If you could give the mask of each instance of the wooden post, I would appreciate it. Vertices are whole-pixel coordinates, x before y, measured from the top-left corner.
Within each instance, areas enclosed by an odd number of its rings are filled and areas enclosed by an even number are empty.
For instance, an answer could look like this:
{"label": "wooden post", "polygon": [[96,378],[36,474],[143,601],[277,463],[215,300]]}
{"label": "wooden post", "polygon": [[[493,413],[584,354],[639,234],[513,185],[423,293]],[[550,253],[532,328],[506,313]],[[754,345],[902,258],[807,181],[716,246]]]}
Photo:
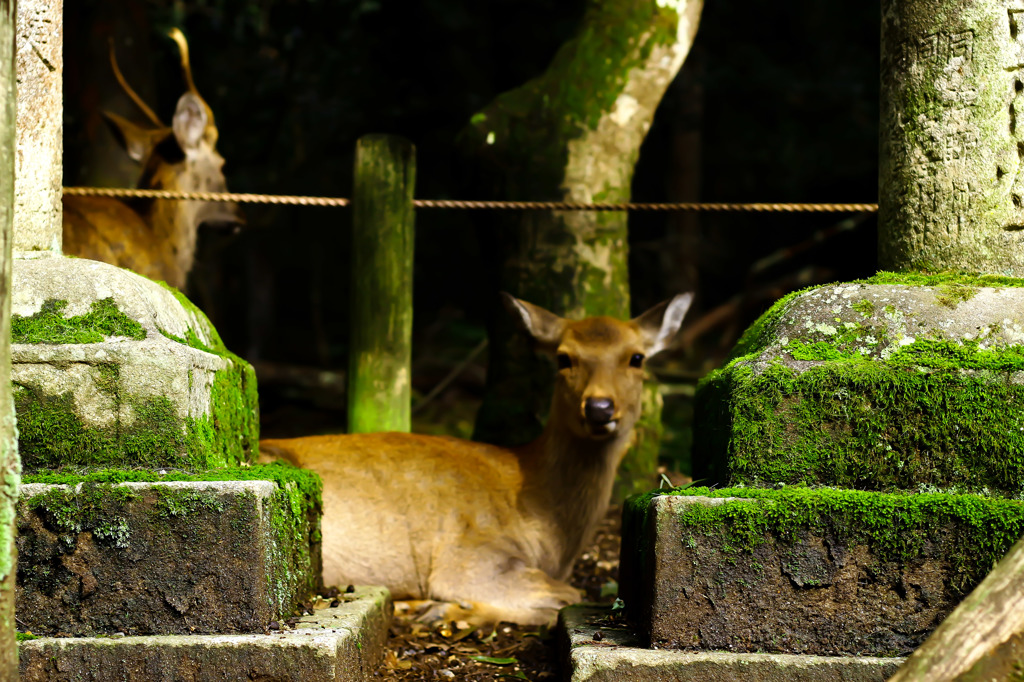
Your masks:
{"label": "wooden post", "polygon": [[13,221],[15,202],[16,106],[15,50],[16,22],[16,0],[0,0],[0,680],[14,680],[18,679],[18,660],[15,639],[15,581],[16,575],[15,508],[20,480],[20,461],[18,456],[11,382],[10,331]]}
{"label": "wooden post", "polygon": [[386,135],[368,135],[357,140],[353,198],[353,232],[348,395],[348,428],[351,433],[410,430],[410,384],[414,226],[415,147],[403,138]]}

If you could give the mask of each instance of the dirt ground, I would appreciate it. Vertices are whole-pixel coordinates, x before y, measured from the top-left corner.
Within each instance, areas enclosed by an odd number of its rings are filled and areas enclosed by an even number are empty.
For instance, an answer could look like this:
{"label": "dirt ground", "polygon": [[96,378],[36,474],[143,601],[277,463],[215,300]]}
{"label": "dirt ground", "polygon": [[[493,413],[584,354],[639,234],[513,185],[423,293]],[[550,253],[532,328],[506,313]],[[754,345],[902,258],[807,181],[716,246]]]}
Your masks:
{"label": "dirt ground", "polygon": [[[384,664],[375,676],[390,682],[403,682],[427,680],[452,680],[476,682],[518,679],[539,682],[556,682],[561,679],[554,637],[546,628],[525,627],[503,622],[492,628],[475,628],[463,622],[447,623],[430,626],[417,622],[404,603],[399,601],[391,629]],[[616,596],[620,539],[621,507],[612,507],[608,512],[590,544],[575,564],[571,583],[585,593],[584,601],[610,604]]]}

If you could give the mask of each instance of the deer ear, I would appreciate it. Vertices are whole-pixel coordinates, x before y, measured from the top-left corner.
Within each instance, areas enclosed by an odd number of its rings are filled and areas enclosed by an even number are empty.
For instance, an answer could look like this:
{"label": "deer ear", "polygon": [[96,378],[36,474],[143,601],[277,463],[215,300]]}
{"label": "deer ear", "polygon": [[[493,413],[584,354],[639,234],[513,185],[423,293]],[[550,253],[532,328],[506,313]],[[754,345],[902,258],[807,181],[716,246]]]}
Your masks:
{"label": "deer ear", "polygon": [[167,129],[157,130],[143,128],[118,115],[111,112],[103,112],[103,116],[116,139],[131,159],[141,163],[148,157],[155,146],[167,134]]}
{"label": "deer ear", "polygon": [[531,336],[543,350],[553,352],[560,340],[565,329],[566,320],[540,307],[518,299],[502,291],[501,296],[505,306],[517,321],[523,330]]}
{"label": "deer ear", "polygon": [[172,126],[175,137],[183,150],[196,149],[203,137],[208,121],[205,104],[195,94],[188,92],[179,98],[173,119]]}
{"label": "deer ear", "polygon": [[680,327],[683,320],[693,300],[693,292],[676,295],[673,299],[658,304],[633,320],[645,337],[647,345],[647,355],[652,356],[667,348]]}

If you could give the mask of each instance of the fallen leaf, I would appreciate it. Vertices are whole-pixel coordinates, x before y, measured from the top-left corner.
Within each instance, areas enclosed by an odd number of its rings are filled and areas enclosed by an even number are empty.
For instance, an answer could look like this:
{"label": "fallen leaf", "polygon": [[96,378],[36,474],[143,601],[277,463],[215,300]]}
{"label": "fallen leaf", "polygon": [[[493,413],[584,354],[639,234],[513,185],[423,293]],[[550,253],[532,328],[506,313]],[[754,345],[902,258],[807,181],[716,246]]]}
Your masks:
{"label": "fallen leaf", "polygon": [[498,665],[508,665],[516,663],[517,659],[513,657],[507,658],[502,658],[483,656],[471,656],[472,659],[480,662]]}

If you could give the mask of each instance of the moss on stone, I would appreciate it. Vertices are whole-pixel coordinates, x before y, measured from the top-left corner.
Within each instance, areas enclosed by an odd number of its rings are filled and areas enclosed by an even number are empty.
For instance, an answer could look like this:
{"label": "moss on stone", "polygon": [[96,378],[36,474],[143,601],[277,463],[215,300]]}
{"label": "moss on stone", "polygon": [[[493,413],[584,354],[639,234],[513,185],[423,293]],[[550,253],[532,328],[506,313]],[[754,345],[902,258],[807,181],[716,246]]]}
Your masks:
{"label": "moss on stone", "polygon": [[224,511],[224,505],[220,500],[193,490],[170,488],[156,488],[157,497],[156,508],[160,518],[173,518],[185,517],[206,512],[218,513]]}
{"label": "moss on stone", "polygon": [[875,312],[875,304],[869,299],[865,298],[858,301],[851,306],[855,310],[861,314],[864,318],[871,317]]}
{"label": "moss on stone", "polygon": [[1024,494],[1024,385],[1014,382],[1010,373],[1024,370],[1024,358],[1019,349],[981,351],[976,344],[918,341],[900,349],[886,361],[853,358],[833,359],[800,372],[776,362],[757,373],[743,360],[708,375],[698,387],[696,456],[709,467],[702,475],[734,484],[817,483],[878,490],[958,489],[965,491],[991,490],[1014,496]]}
{"label": "moss on stone", "polygon": [[739,487],[722,489],[694,488],[671,491],[655,491],[629,499],[624,514],[624,525],[645,524],[652,497],[663,494],[723,498],[741,498],[722,505],[689,505],[678,520],[693,534],[717,538],[720,551],[727,553],[748,553],[771,538],[794,545],[808,531],[839,539],[843,543],[867,545],[880,562],[908,563],[920,555],[926,543],[942,546],[953,570],[950,586],[962,594],[974,587],[1024,533],[1024,503],[1015,500],[995,499],[975,495],[929,494],[889,494],[829,488],[788,487],[778,490]]}
{"label": "moss on stone", "polygon": [[208,418],[190,419],[188,425],[189,450],[209,452],[214,461],[221,465],[254,461],[259,439],[259,413],[256,374],[251,365],[227,349],[204,313],[174,288],[164,285],[177,299],[185,309],[203,323],[204,328],[212,337],[209,344],[205,343],[195,329],[189,327],[182,338],[161,329],[162,334],[171,340],[220,357],[227,361],[227,368],[216,373],[211,391],[211,414]]}
{"label": "moss on stone", "polygon": [[19,450],[25,470],[85,465],[100,466],[133,465],[194,467],[206,465],[205,453],[185,453],[186,431],[170,400],[162,397],[140,399],[122,398],[122,402],[130,405],[134,413],[132,424],[116,423],[108,427],[85,426],[75,413],[73,396],[69,393],[51,396],[30,388],[15,385],[15,397],[19,434]]}
{"label": "moss on stone", "polygon": [[938,285],[939,292],[936,298],[939,303],[951,309],[955,309],[961,303],[969,300],[977,294],[979,288],[955,282],[950,282]]}
{"label": "moss on stone", "polygon": [[47,471],[25,474],[22,482],[26,484],[35,483],[74,486],[80,484],[115,484],[127,482],[206,481],[235,481],[268,480],[277,484],[278,489],[289,489],[289,507],[301,506],[304,514],[321,506],[321,494],[322,486],[319,476],[313,471],[302,469],[280,462],[240,467],[212,468],[195,472],[180,470],[167,470],[112,468],[85,470],[73,470]]}
{"label": "moss on stone", "polygon": [[66,300],[49,299],[44,302],[39,312],[31,316],[11,315],[12,343],[45,344],[77,344],[101,342],[110,337],[126,337],[138,340],[146,338],[145,329],[118,309],[113,297],[92,301],[90,313],[65,318],[64,312],[68,304]]}
{"label": "moss on stone", "polygon": [[731,352],[730,359],[743,357],[759,351],[765,347],[780,323],[783,315],[792,301],[804,292],[819,288],[815,286],[794,291],[782,297],[745,330]]}
{"label": "moss on stone", "polygon": [[53,529],[60,533],[74,534],[102,527],[108,527],[122,517],[118,513],[110,514],[111,507],[119,510],[138,497],[131,488],[112,486],[108,484],[90,483],[77,490],[72,487],[56,487],[44,493],[30,497],[27,502],[28,508],[42,514]]}
{"label": "moss on stone", "polygon": [[[708,375],[699,385],[695,408],[695,474],[725,483],[752,485],[807,483],[885,490],[931,490],[990,491],[1011,496],[1024,495],[1024,385],[1017,379],[1024,370],[1024,347],[1001,341],[985,328],[975,339],[953,340],[942,338],[941,330],[915,329],[916,338],[892,337],[903,324],[900,312],[889,304],[882,310],[866,298],[849,303],[861,316],[886,316],[884,325],[836,317],[836,323],[802,327],[797,339],[782,338],[779,325],[802,290],[785,296],[746,331],[727,366]],[[939,302],[954,306],[974,295],[980,287],[1023,285],[1022,279],[958,274],[896,274],[883,272],[861,283],[935,287]],[[809,367],[792,363],[783,356],[773,360],[760,353],[775,343],[794,360],[816,363]]]}
{"label": "moss on stone", "polygon": [[1024,278],[962,272],[939,272],[935,273],[917,272],[895,272],[881,271],[869,278],[861,280],[856,280],[852,283],[888,285],[927,286],[933,287],[944,286],[959,286],[976,288],[981,287],[1024,287]]}
{"label": "moss on stone", "polygon": [[177,300],[184,310],[196,319],[202,327],[201,331],[210,337],[209,343],[202,342],[198,332],[191,325],[186,331],[186,337],[183,339],[161,330],[164,335],[181,343],[217,354],[228,351],[226,347],[215,328],[202,310],[188,299],[182,292],[162,281],[155,282],[165,288]]}
{"label": "moss on stone", "polygon": [[[183,339],[161,329],[162,334],[175,341],[224,358],[226,367],[215,374],[211,391],[210,414],[204,417],[180,419],[168,398],[135,397],[119,389],[120,367],[115,363],[96,365],[95,388],[111,397],[116,423],[106,428],[86,426],[75,412],[72,394],[49,396],[28,385],[15,386],[20,449],[26,468],[73,466],[164,466],[194,468],[252,462],[259,438],[258,400],[255,373],[250,365],[227,349],[206,316],[180,292],[164,284],[197,324],[186,329]],[[90,314],[66,318],[63,314],[68,301],[46,300],[39,313],[29,317],[13,316],[12,333],[14,343],[96,343],[114,335],[140,340],[146,337],[145,329],[118,310],[112,297],[93,302]],[[135,419],[126,425],[122,408],[126,406]]]}

